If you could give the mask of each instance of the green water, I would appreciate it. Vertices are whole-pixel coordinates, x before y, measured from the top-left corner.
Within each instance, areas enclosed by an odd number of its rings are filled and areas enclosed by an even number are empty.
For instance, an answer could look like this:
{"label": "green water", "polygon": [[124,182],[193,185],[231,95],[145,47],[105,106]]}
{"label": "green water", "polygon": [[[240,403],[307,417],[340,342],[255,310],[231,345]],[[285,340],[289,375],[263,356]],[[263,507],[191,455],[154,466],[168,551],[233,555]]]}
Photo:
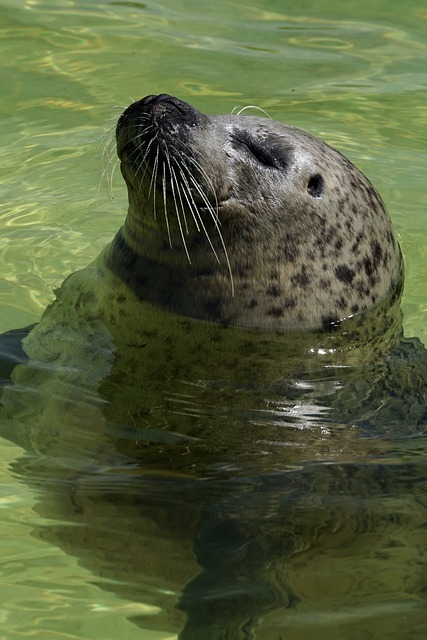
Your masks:
{"label": "green water", "polygon": [[[260,1],[244,2],[219,0],[209,5],[191,0],[167,0],[162,3],[71,0],[0,0],[0,59],[2,91],[0,97],[0,225],[0,331],[22,326],[37,320],[65,275],[88,264],[110,239],[124,218],[127,195],[117,170],[101,155],[116,118],[128,103],[147,94],[167,92],[188,101],[204,112],[225,112],[250,104],[265,108],[271,116],[308,129],[340,149],[370,177],[383,196],[399,235],[406,262],[406,281],[403,303],[405,335],[418,337],[426,343],[427,313],[425,172],[427,149],[427,8],[424,2],[374,0],[367,3]],[[114,586],[99,588],[100,577],[59,548],[31,534],[50,524],[33,510],[35,495],[9,467],[21,451],[6,441],[1,441],[0,640],[43,639],[166,639],[177,637],[171,632],[155,631],[159,606],[116,595]],[[427,627],[422,598],[383,601],[381,608],[372,598],[379,581],[367,586],[363,606],[355,613],[347,599],[338,610],[317,587],[335,578],[348,589],[344,560],[339,563],[340,575],[328,576],[328,563],[336,561],[339,551],[326,548],[321,558],[308,551],[290,569],[295,586],[315,605],[273,616],[269,638],[315,639],[424,638]],[[417,572],[417,548],[424,544],[422,521],[416,530],[402,534],[396,545],[406,549],[409,572]],[[318,577],[309,584],[306,568],[311,561]],[[145,618],[150,632],[132,623],[132,617]],[[416,453],[425,459],[425,444],[420,444]]]}

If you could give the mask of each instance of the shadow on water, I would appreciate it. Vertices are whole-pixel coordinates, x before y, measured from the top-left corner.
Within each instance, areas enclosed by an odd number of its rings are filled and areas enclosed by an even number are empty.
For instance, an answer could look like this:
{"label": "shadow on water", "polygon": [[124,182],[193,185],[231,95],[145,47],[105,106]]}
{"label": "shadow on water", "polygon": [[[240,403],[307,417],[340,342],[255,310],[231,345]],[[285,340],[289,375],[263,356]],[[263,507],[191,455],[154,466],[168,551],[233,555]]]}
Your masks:
{"label": "shadow on water", "polygon": [[144,327],[133,344],[122,344],[120,335],[91,337],[90,359],[80,326],[61,330],[61,362],[55,356],[55,338],[50,335],[51,362],[39,364],[36,350],[44,334],[25,342],[30,360],[20,350],[21,332],[3,335],[2,433],[27,451],[13,466],[15,472],[38,491],[37,510],[42,519],[34,534],[76,556],[96,577],[101,588],[133,601],[152,605],[151,614],[132,618],[142,628],[176,632],[181,640],[316,638],[422,638],[426,623],[427,550],[426,449],[426,355],[420,342],[401,338],[399,303],[387,301],[371,317],[328,332],[279,334],[225,328],[178,318],[146,306]]}

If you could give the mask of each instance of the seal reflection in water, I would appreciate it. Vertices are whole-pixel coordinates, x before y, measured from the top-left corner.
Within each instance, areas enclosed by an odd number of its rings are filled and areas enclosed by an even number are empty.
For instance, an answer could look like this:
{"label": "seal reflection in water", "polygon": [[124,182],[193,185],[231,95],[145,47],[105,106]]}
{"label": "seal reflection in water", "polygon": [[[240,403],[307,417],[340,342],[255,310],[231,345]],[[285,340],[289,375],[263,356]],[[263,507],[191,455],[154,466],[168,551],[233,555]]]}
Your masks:
{"label": "seal reflection in water", "polygon": [[[327,613],[332,622],[324,631],[328,638],[348,636],[356,618],[361,637],[396,637],[395,609],[405,620],[405,633],[418,628],[425,618],[426,567],[425,478],[410,458],[411,443],[426,432],[426,357],[420,342],[402,337],[399,303],[402,284],[402,256],[384,205],[369,181],[343,155],[304,131],[268,119],[249,116],[205,116],[190,105],[168,95],[146,97],[127,108],[117,123],[117,149],[129,196],[129,214],[115,238],[93,264],[67,278],[41,320],[23,340],[24,355],[3,392],[3,432],[28,452],[14,467],[41,491],[37,511],[50,522],[35,532],[63,548],[108,582],[101,586],[137,602],[154,604],[161,613],[134,618],[143,627],[175,630],[181,639],[283,638],[323,638],[319,624],[308,625],[314,613]],[[336,637],[334,611],[344,611]]]}

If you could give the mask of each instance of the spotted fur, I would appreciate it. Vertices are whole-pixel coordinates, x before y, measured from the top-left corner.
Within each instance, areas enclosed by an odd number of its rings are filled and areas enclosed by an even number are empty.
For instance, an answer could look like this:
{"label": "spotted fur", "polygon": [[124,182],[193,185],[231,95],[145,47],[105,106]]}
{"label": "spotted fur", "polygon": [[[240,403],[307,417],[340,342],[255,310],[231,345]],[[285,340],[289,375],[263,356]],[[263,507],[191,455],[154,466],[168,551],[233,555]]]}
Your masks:
{"label": "spotted fur", "polygon": [[280,329],[325,327],[373,307],[399,284],[402,273],[401,253],[383,202],[367,178],[340,153],[308,133],[270,119],[248,116],[206,116],[182,101],[167,95],[147,97],[133,104],[124,112],[117,126],[118,151],[129,194],[128,216],[108,255],[108,265],[140,298],[184,316],[235,326]]}

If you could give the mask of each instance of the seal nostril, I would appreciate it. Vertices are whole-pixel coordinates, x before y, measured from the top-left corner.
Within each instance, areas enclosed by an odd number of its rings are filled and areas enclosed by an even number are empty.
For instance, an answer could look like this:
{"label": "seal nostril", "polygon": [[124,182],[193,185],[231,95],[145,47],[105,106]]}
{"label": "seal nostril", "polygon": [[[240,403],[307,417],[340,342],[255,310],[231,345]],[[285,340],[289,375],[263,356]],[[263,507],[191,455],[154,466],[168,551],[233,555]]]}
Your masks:
{"label": "seal nostril", "polygon": [[149,104],[153,102],[157,97],[156,95],[152,94],[146,96],[139,101],[138,100],[139,104],[144,105],[144,106]]}
{"label": "seal nostril", "polygon": [[314,174],[310,179],[308,183],[307,190],[310,196],[314,198],[319,198],[323,195],[324,189],[324,180],[320,174]]}
{"label": "seal nostril", "polygon": [[149,95],[132,105],[139,114],[143,114],[149,117],[159,118],[181,123],[192,125],[199,124],[203,117],[196,109],[187,103],[175,97],[168,94],[159,94],[157,95]]}
{"label": "seal nostril", "polygon": [[178,99],[168,94],[151,94],[146,96],[139,101],[139,105],[146,106],[159,103],[169,103],[173,104],[176,102],[183,102]]}

